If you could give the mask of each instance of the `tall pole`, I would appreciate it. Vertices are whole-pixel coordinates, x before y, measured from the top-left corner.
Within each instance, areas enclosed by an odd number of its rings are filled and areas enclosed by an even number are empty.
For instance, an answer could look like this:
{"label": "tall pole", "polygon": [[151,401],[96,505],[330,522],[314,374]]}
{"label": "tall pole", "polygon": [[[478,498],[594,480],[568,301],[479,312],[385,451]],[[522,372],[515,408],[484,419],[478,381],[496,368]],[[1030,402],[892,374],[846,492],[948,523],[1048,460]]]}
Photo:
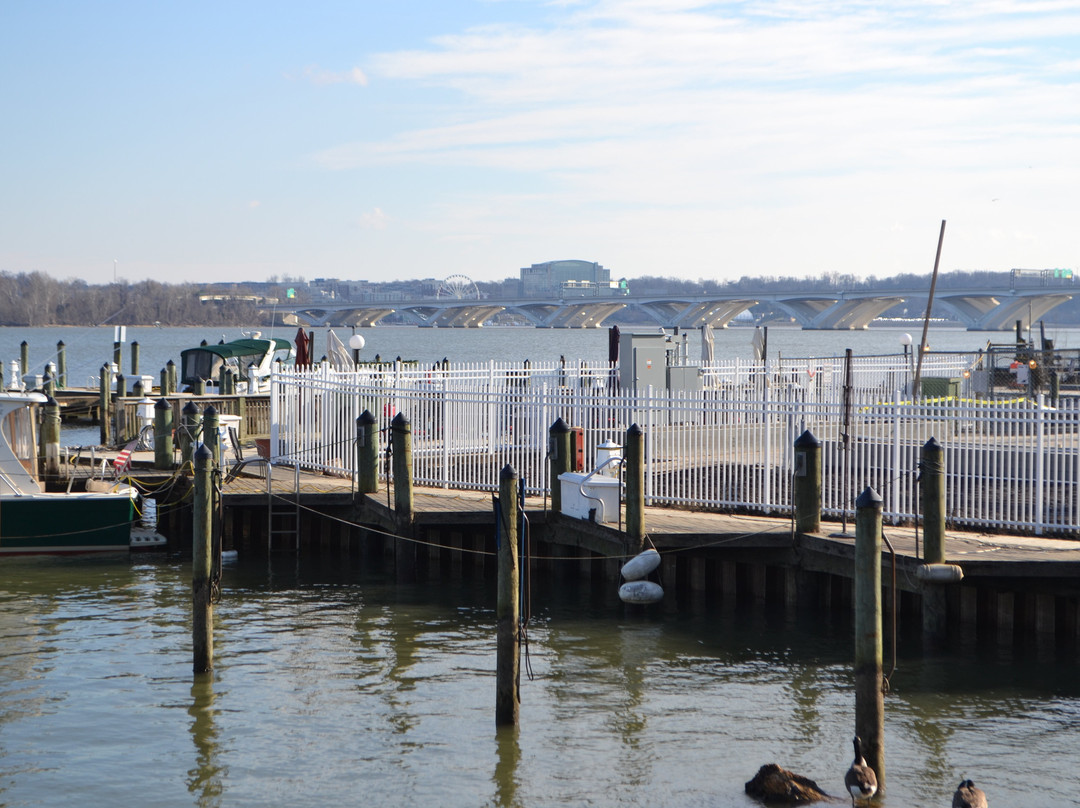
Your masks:
{"label": "tall pole", "polygon": [[211,478],[214,460],[210,449],[203,443],[195,453],[195,498],[193,518],[193,554],[192,571],[193,613],[192,635],[193,645],[193,669],[195,673],[203,673],[213,669],[213,609],[211,595],[212,535],[212,487]]}
{"label": "tall pole", "polygon": [[500,472],[497,613],[497,648],[496,725],[514,725],[518,724],[520,701],[519,589],[518,542],[518,474],[509,464]]}
{"label": "tall pole", "polygon": [[866,488],[856,501],[855,576],[854,586],[855,604],[855,734],[862,739],[865,757],[877,776],[879,791],[884,792],[884,708],[882,688],[883,649],[881,587],[882,524],[882,498],[871,488]]}
{"label": "tall pole", "polygon": [[913,400],[919,398],[919,390],[923,357],[926,349],[928,329],[938,274],[946,222],[943,218],[941,225],[934,266],[924,320],[913,386],[912,396]]}

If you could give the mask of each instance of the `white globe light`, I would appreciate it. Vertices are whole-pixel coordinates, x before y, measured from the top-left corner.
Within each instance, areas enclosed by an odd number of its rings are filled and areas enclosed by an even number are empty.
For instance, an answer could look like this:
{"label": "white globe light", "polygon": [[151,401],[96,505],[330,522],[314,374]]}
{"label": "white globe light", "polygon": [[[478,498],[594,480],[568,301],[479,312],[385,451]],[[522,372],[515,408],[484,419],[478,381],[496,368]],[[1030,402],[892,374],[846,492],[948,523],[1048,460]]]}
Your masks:
{"label": "white globe light", "polygon": [[359,334],[353,334],[349,339],[348,343],[350,348],[354,350],[360,350],[364,348],[366,342],[363,336]]}
{"label": "white globe light", "polygon": [[913,340],[911,335],[907,333],[903,333],[900,337],[900,341],[903,346],[910,346]]}

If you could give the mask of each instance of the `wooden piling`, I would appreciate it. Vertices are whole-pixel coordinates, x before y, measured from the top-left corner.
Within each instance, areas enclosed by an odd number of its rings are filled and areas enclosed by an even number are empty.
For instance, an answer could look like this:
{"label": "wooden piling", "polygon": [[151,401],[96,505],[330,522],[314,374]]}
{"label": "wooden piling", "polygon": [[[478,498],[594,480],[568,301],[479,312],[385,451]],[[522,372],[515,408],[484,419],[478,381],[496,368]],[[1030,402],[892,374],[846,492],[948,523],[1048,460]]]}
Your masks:
{"label": "wooden piling", "polygon": [[883,794],[885,781],[884,754],[884,707],[882,685],[883,651],[881,587],[882,520],[882,497],[871,488],[866,488],[856,500],[855,529],[855,683],[855,734],[862,738],[865,758],[877,775],[879,792]]}
{"label": "wooden piling", "polygon": [[99,388],[99,424],[100,428],[99,432],[101,445],[106,446],[111,445],[111,417],[110,413],[111,393],[111,370],[109,364],[102,365]]}
{"label": "wooden piling", "polygon": [[221,445],[219,434],[220,417],[213,405],[209,405],[203,410],[202,421],[202,440],[204,445],[208,447],[212,454],[215,468],[221,469]]}
{"label": "wooden piling", "polygon": [[185,469],[193,460],[194,446],[198,434],[199,420],[199,413],[197,405],[190,400],[181,410],[181,421],[178,435],[181,453],[181,464]]}
{"label": "wooden piling", "polygon": [[807,429],[793,444],[795,453],[794,490],[795,525],[796,533],[819,533],[821,525],[822,479],[821,442]]}
{"label": "wooden piling", "polygon": [[57,383],[59,388],[63,390],[67,385],[66,346],[62,339],[57,344]]}
{"label": "wooden piling", "polygon": [[42,458],[42,473],[45,482],[59,480],[61,468],[60,459],[60,410],[58,402],[50,394],[43,408],[40,444],[40,454]]}
{"label": "wooden piling", "polygon": [[379,457],[378,434],[376,419],[370,411],[365,409],[357,419],[357,466],[358,472],[357,489],[360,494],[378,493],[379,488],[378,467]]}
{"label": "wooden piling", "polygon": [[168,371],[169,381],[169,394],[176,394],[178,387],[178,375],[174,361],[170,359],[166,365],[166,370]]}
{"label": "wooden piling", "polygon": [[932,436],[922,447],[920,463],[920,493],[923,514],[924,560],[926,564],[941,564],[946,562],[945,547],[945,483],[944,450]]}
{"label": "wooden piling", "polygon": [[193,668],[195,673],[203,673],[213,669],[213,609],[211,596],[212,536],[212,487],[213,455],[205,443],[195,453],[195,466],[193,518],[193,555],[192,568],[193,610],[192,636],[193,644]]}
{"label": "wooden piling", "polygon": [[154,469],[171,469],[173,465],[173,456],[174,450],[172,416],[172,408],[166,398],[160,398],[155,405],[155,427],[154,431],[155,439],[155,452]]}
{"label": "wooden piling", "polygon": [[645,526],[644,507],[644,435],[638,424],[634,423],[626,430],[624,444],[624,477],[626,489],[626,533],[628,541],[628,552],[635,554],[641,552],[644,548]]}
{"label": "wooden piling", "polygon": [[131,354],[131,375],[136,377],[140,375],[140,347],[138,341],[132,341],[130,348]]}
{"label": "wooden piling", "polygon": [[400,411],[391,421],[392,467],[396,532],[404,538],[398,540],[395,545],[395,569],[399,581],[412,581],[415,575],[416,561],[416,545],[411,541],[414,517],[414,505],[411,446],[411,423]]}
{"label": "wooden piling", "polygon": [[518,473],[508,464],[500,473],[499,515],[498,536],[497,645],[496,725],[516,725],[519,719],[520,699],[519,591],[518,540]]}
{"label": "wooden piling", "polygon": [[548,453],[550,472],[551,506],[553,512],[561,514],[561,486],[559,475],[570,471],[572,460],[571,455],[570,428],[560,416],[549,429],[549,444]]}
{"label": "wooden piling", "polygon": [[20,345],[20,370],[21,376],[26,376],[29,372],[29,349],[28,342],[24,340]]}

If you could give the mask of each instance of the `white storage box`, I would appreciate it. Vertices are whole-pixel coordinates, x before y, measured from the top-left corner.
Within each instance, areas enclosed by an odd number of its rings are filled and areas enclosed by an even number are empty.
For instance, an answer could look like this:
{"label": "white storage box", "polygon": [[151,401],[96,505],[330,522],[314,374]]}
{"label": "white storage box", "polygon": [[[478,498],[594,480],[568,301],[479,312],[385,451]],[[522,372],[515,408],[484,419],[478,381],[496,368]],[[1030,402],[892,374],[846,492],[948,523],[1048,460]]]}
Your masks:
{"label": "white storage box", "polygon": [[565,515],[581,519],[590,520],[590,511],[596,511],[590,521],[609,523],[617,522],[619,518],[620,488],[619,480],[599,475],[594,475],[586,481],[587,474],[573,472],[566,472],[559,475],[561,498],[561,511]]}

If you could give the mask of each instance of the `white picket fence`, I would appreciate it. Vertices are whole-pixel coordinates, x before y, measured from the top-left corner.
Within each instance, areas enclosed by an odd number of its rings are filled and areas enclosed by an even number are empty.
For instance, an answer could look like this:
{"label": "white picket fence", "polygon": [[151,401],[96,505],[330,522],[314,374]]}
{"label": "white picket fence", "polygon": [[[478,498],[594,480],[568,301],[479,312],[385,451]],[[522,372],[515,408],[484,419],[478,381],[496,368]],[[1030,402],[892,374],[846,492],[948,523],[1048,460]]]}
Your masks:
{"label": "white picket fence", "polygon": [[[791,513],[794,442],[806,429],[823,444],[823,511],[830,516],[851,513],[855,497],[869,485],[882,496],[887,521],[909,521],[919,512],[917,479],[922,446],[933,437],[944,447],[949,521],[958,526],[1071,535],[1080,533],[1080,411],[1069,398],[1053,408],[1021,398],[995,402],[966,398],[912,402],[898,389],[885,393],[882,385],[903,380],[905,368],[868,366],[854,371],[848,406],[843,405],[842,370],[824,360],[814,374],[794,374],[779,361],[766,367],[734,363],[703,374],[703,391],[618,391],[610,366],[481,367],[441,369],[338,372],[327,368],[277,371],[272,379],[271,444],[277,460],[332,473],[356,474],[356,418],[366,409],[377,417],[381,446],[386,446],[390,420],[400,411],[411,423],[414,476],[417,485],[478,490],[498,490],[500,470],[508,464],[516,468],[528,493],[551,491],[547,458],[548,430],[558,418],[582,430],[587,460],[605,440],[622,444],[626,429],[636,422],[646,435],[646,496],[647,504],[774,514]],[[933,369],[934,374],[959,375],[964,366]]]}

